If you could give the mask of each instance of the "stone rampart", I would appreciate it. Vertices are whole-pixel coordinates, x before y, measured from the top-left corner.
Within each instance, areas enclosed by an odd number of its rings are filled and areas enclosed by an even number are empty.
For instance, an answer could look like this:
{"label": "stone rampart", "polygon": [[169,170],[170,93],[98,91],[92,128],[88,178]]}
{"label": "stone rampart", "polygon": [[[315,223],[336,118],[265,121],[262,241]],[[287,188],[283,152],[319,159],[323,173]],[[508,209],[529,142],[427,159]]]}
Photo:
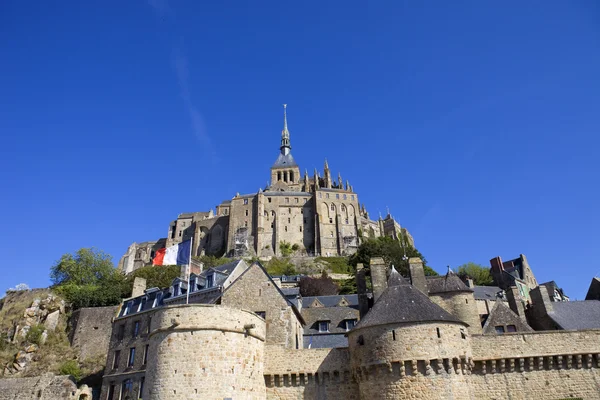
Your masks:
{"label": "stone rampart", "polygon": [[152,319],[150,338],[150,347],[146,378],[149,384],[145,390],[144,398],[152,399],[185,398],[219,399],[230,398],[244,400],[261,400],[265,398],[264,363],[264,346],[266,327],[264,320],[252,312],[221,306],[192,304],[172,306],[158,310]]}
{"label": "stone rampart", "polygon": [[519,333],[490,336],[473,336],[472,341],[474,368],[470,378],[472,399],[496,399],[500,398],[521,399],[555,399],[575,397],[587,399],[600,399],[600,330],[588,330],[584,331],[554,331]]}
{"label": "stone rampart", "polygon": [[69,322],[70,326],[69,339],[72,347],[78,349],[79,353],[79,357],[82,361],[87,358],[106,356],[109,346],[112,327],[112,320],[117,314],[119,306],[110,306],[106,307],[82,308],[73,312]]}
{"label": "stone rampart", "polygon": [[298,399],[313,400],[333,400],[338,399],[359,400],[358,386],[352,375],[350,367],[350,356],[347,348],[321,349],[307,349],[291,350],[274,345],[266,346],[265,357],[265,379],[267,395],[266,399],[294,400]]}
{"label": "stone rampart", "polygon": [[70,376],[56,376],[52,374],[46,374],[41,376],[26,378],[12,378],[0,379],[0,400],[29,400],[33,399],[44,400],[72,400],[87,399],[91,400],[92,397],[91,392],[85,385],[79,390]]}

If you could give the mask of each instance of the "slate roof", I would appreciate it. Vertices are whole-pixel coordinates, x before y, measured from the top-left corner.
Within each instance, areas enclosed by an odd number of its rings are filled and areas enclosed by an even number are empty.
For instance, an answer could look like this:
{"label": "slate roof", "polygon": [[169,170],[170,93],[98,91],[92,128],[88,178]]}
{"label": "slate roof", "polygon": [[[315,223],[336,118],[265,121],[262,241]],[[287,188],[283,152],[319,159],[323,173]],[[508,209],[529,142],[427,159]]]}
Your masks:
{"label": "slate roof", "polygon": [[305,349],[309,347],[312,348],[331,348],[348,347],[348,340],[345,334],[330,334],[308,335],[304,334],[304,347]]}
{"label": "slate roof", "polygon": [[[403,283],[399,280],[395,280],[398,284],[394,286],[389,286],[382,294],[373,307],[357,325],[355,329],[360,329],[368,327],[390,324],[407,323],[417,323],[438,321],[459,323],[465,325],[466,324],[431,301],[429,297],[411,285]],[[390,276],[389,283],[394,283]]]}
{"label": "slate roof", "polygon": [[586,296],[585,300],[600,300],[600,279],[596,277],[594,277],[591,283]]}
{"label": "slate roof", "polygon": [[600,329],[600,301],[594,300],[586,300],[583,301],[552,302],[553,311],[547,314],[563,329],[568,330]]}
{"label": "slate roof", "polygon": [[358,306],[358,294],[349,294],[347,295],[341,295],[319,296],[308,296],[302,298],[302,303],[304,308],[309,308],[315,299],[318,299],[322,303],[324,307],[337,307],[343,297],[348,303],[348,307],[357,308]]}
{"label": "slate roof", "polygon": [[344,320],[358,320],[359,316],[358,310],[348,307],[319,307],[317,308],[303,308],[301,313],[306,323],[304,330],[304,334],[328,334],[326,333],[319,332],[318,321],[330,321],[329,333],[337,333],[344,334],[347,332]]}
{"label": "slate roof", "polygon": [[473,292],[473,290],[466,286],[464,282],[455,274],[451,272],[449,272],[444,276],[427,277],[426,281],[428,288],[430,294],[442,293],[451,292]]}
{"label": "slate roof", "polygon": [[[495,300],[498,298],[497,295],[500,292],[504,292],[500,287],[494,286],[474,286],[473,288],[474,296],[476,300]],[[500,299],[505,299],[504,294]]]}
{"label": "slate roof", "polygon": [[294,287],[290,288],[281,288],[281,290],[286,297],[294,297],[298,296],[300,292],[298,287]]}
{"label": "slate roof", "polygon": [[291,167],[298,166],[291,154],[292,153],[288,153],[287,155],[280,153],[277,159],[273,165],[273,167]]}

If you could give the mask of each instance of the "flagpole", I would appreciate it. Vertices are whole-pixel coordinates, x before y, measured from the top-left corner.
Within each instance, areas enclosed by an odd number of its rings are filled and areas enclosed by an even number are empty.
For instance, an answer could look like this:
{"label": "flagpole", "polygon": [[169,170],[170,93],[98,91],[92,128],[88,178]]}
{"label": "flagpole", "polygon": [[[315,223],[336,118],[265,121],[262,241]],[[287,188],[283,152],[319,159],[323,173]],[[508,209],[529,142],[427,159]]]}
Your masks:
{"label": "flagpole", "polygon": [[190,287],[191,263],[192,259],[193,239],[193,234],[190,240],[191,241],[190,246],[190,251],[188,263],[187,268],[187,285],[186,300],[186,304],[189,304],[189,294],[191,289]]}

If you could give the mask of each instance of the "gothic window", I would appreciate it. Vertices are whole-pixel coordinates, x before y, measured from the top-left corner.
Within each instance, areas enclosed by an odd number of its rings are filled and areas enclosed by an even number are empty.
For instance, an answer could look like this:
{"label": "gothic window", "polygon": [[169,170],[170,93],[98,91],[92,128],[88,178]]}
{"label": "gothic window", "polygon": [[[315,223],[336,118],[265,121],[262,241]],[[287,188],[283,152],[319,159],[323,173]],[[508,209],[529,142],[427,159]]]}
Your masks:
{"label": "gothic window", "polygon": [[281,173],[282,172],[277,172],[277,181],[281,181],[282,178]]}
{"label": "gothic window", "polygon": [[266,210],[264,210],[264,216],[267,216],[268,218],[268,211]]}
{"label": "gothic window", "polygon": [[346,208],[343,204],[341,207],[341,211],[344,212],[346,211]]}

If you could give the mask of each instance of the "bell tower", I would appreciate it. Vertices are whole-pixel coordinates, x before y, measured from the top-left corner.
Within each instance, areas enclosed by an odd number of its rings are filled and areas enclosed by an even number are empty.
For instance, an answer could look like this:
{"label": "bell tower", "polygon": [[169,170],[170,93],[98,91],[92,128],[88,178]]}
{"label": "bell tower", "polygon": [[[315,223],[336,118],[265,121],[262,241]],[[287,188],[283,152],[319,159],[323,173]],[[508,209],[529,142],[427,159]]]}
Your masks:
{"label": "bell tower", "polygon": [[288,190],[300,190],[302,183],[299,167],[295,161],[291,153],[290,133],[288,129],[287,120],[287,104],[283,104],[284,110],[284,125],[281,134],[281,138],[280,153],[277,159],[271,168],[271,190],[283,191]]}

